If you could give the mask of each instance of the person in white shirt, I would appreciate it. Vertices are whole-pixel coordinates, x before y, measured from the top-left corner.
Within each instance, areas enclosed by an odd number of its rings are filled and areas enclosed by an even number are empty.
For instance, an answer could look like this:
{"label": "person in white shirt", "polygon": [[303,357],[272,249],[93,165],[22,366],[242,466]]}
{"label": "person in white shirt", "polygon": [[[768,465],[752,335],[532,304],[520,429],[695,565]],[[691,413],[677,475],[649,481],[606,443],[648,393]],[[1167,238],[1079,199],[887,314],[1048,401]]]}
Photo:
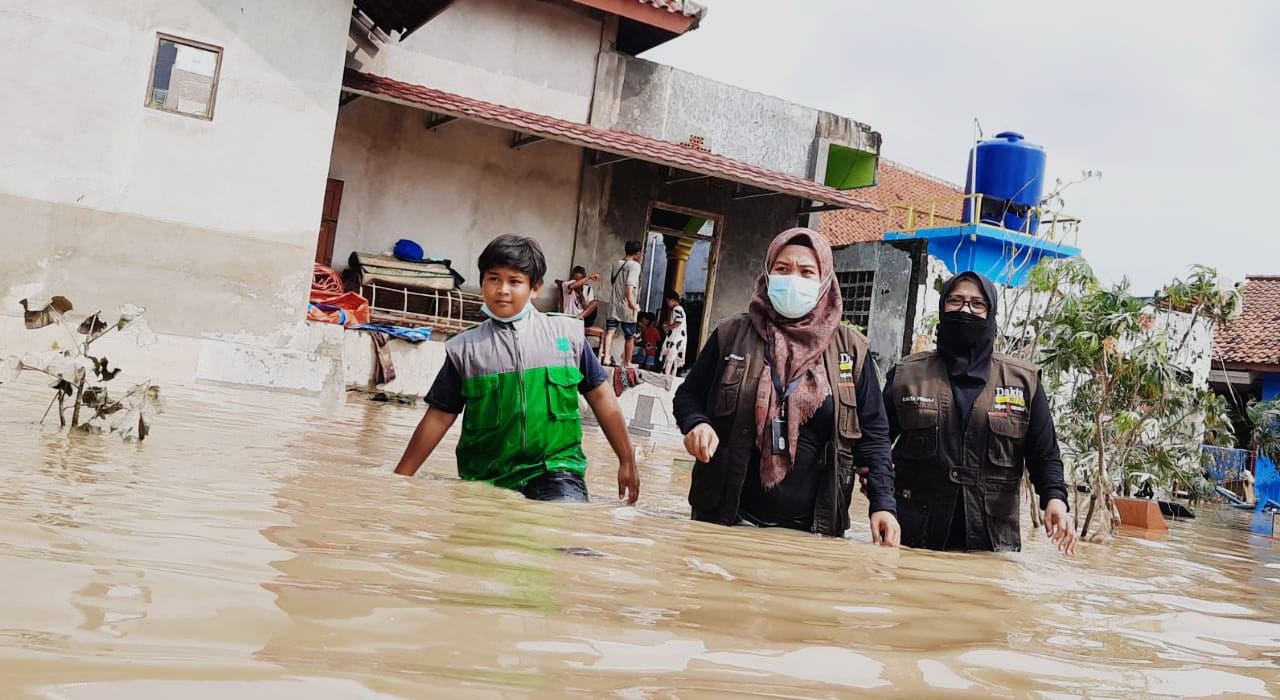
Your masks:
{"label": "person in white shirt", "polygon": [[[590,304],[595,300],[593,288],[590,283],[600,281],[600,274],[588,274],[583,266],[577,266],[572,269],[570,280],[566,281],[562,286],[563,292],[562,309],[564,314],[576,317],[581,317]],[[584,325],[588,327],[594,325],[595,314],[594,312],[588,317],[583,317]]]}

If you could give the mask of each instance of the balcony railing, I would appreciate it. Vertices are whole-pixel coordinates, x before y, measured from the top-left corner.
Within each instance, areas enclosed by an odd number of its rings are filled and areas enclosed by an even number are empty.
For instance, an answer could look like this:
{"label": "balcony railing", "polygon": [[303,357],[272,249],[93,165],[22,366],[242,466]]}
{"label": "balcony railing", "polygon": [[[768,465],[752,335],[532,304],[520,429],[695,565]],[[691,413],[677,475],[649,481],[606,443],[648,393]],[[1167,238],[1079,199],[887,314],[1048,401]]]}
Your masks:
{"label": "balcony railing", "polygon": [[[889,205],[889,231],[909,234],[922,230],[955,227],[966,225],[961,215],[967,202],[972,219],[974,212],[981,212],[984,194],[976,193],[920,202],[907,202]],[[982,224],[1004,230],[1045,239],[1054,243],[1066,243],[1077,245],[1080,219],[1045,207],[1033,207],[1028,210],[1022,230],[1008,229],[1003,226],[984,222]],[[1031,232],[1032,223],[1038,221],[1039,227],[1035,233]]]}

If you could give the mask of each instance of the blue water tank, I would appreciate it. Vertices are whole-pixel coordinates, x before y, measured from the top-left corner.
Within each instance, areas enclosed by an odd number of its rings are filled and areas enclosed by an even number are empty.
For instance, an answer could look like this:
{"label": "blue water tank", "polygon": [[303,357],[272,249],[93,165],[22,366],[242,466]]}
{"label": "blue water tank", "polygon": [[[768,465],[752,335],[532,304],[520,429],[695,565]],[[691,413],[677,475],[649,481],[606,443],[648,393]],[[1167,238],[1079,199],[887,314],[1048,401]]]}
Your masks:
{"label": "blue water tank", "polygon": [[[1039,219],[1029,211],[1039,205],[1043,192],[1046,155],[1041,147],[1026,141],[1021,134],[1007,131],[996,135],[995,139],[979,142],[971,153],[966,181],[966,192],[984,194],[979,218],[980,222],[1032,234],[1036,233]],[[966,201],[963,216],[965,223],[972,223],[971,203]]]}

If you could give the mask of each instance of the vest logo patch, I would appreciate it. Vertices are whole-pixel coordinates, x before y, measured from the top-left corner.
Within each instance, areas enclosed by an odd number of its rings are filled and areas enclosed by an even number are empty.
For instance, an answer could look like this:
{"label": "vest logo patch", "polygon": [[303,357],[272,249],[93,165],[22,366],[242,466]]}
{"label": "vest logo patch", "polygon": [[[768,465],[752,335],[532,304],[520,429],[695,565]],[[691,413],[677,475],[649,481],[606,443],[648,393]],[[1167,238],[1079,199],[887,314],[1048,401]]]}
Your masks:
{"label": "vest logo patch", "polygon": [[1026,411],[1026,407],[1025,392],[1023,387],[1013,386],[997,386],[995,389],[995,395],[994,402],[998,410],[1017,412],[1021,413]]}
{"label": "vest logo patch", "polygon": [[913,404],[923,404],[930,405],[936,403],[936,399],[931,397],[911,395],[907,395],[902,398],[902,403]]}
{"label": "vest logo patch", "polygon": [[853,359],[848,353],[840,353],[838,360],[838,368],[841,373],[851,373],[853,369]]}
{"label": "vest logo patch", "polygon": [[557,351],[562,354],[572,355],[572,345],[571,340],[567,337],[558,337],[556,340]]}

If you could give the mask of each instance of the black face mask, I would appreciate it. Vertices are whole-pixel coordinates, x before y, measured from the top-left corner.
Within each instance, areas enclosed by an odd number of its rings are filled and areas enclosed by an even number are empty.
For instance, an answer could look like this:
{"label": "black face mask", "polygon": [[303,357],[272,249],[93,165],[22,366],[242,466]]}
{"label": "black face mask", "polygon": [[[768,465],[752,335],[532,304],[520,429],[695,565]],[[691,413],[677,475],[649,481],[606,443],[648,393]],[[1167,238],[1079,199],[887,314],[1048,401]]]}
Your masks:
{"label": "black face mask", "polygon": [[939,349],[954,355],[968,355],[972,349],[985,341],[988,323],[986,318],[975,315],[966,311],[961,310],[941,313],[937,336]]}
{"label": "black face mask", "polygon": [[[996,290],[993,284],[984,277],[973,273],[965,273],[952,278],[943,287],[939,301],[939,324],[937,330],[937,351],[946,361],[948,373],[953,381],[963,384],[982,384],[987,380],[997,332],[996,317]],[[980,317],[963,310],[947,311],[942,304],[959,281],[967,278],[979,284],[988,303],[988,313],[986,317]]]}

